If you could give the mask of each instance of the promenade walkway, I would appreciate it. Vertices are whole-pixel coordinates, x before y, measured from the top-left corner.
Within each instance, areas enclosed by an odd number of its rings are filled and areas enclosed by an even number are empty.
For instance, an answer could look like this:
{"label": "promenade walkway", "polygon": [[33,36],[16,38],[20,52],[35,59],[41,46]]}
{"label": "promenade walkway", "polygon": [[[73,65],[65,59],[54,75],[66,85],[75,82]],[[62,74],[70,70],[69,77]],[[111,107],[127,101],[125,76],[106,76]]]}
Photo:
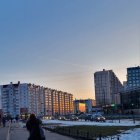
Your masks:
{"label": "promenade walkway", "polygon": [[[29,135],[28,131],[26,129],[25,127],[24,129],[22,123],[15,123],[14,125],[14,122],[11,126],[10,136],[10,140],[27,140]],[[46,134],[46,140],[75,140],[75,139],[67,137],[68,136],[63,136],[58,134],[47,131],[46,130],[45,136]]]}
{"label": "promenade walkway", "polygon": [[6,140],[8,129],[8,125],[7,123],[6,127],[4,127],[0,126],[0,140]]}

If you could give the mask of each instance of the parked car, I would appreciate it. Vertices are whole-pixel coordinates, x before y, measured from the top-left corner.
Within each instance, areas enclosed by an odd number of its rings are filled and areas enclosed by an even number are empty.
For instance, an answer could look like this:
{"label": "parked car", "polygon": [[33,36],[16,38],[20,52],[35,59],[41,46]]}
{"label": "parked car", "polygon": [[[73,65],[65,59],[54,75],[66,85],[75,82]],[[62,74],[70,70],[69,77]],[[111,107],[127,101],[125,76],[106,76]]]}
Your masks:
{"label": "parked car", "polygon": [[76,121],[80,119],[76,116],[74,115],[71,115],[70,118],[71,121]]}
{"label": "parked car", "polygon": [[59,115],[58,120],[66,120],[65,116],[60,116]]}
{"label": "parked car", "polygon": [[97,114],[94,115],[90,114],[85,117],[85,121],[91,121],[104,122],[106,121],[106,118],[101,115]]}
{"label": "parked car", "polygon": [[66,120],[75,121],[80,119],[75,115],[71,114],[69,115],[64,116],[66,117]]}
{"label": "parked car", "polygon": [[87,114],[82,114],[78,116],[79,120],[85,120],[85,119],[87,116]]}
{"label": "parked car", "polygon": [[56,119],[52,116],[44,116],[43,119],[52,120]]}
{"label": "parked car", "polygon": [[85,116],[85,121],[93,121],[93,117],[92,114],[89,114]]}
{"label": "parked car", "polygon": [[106,120],[106,118],[104,116],[100,115],[96,114],[98,115],[94,115],[93,118],[93,120],[99,122],[105,122]]}

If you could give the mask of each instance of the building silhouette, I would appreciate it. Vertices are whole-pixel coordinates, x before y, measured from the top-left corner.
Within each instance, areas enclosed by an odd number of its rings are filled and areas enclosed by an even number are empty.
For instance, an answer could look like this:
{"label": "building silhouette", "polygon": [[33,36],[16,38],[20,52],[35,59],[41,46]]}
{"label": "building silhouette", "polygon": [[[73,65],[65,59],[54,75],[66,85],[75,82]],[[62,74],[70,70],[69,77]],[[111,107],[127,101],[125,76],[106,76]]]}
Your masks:
{"label": "building silhouette", "polygon": [[127,80],[125,85],[126,85],[124,89],[120,92],[121,96],[121,100],[122,112],[127,113],[129,113],[133,111],[135,115],[136,114],[140,114],[140,66],[136,67],[131,67],[127,68]]}
{"label": "building silhouette", "polygon": [[140,66],[136,67],[131,67],[127,68],[127,88],[132,89],[133,88],[140,87]]}
{"label": "building silhouette", "polygon": [[99,106],[104,106],[114,104],[120,104],[120,96],[119,92],[122,88],[123,87],[121,83],[115,74],[112,70],[107,70],[103,69],[103,71],[98,71],[94,73],[94,79],[95,89],[96,105]]}

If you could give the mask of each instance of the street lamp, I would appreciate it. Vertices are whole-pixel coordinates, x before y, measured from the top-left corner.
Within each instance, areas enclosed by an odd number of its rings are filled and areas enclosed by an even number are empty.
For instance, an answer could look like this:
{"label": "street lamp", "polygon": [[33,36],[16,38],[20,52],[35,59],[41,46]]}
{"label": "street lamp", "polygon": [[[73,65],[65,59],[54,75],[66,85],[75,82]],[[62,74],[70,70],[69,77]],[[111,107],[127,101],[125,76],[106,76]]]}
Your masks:
{"label": "street lamp", "polygon": [[135,104],[131,103],[131,116],[132,114],[134,124],[135,124],[135,120],[134,113],[132,109],[134,109],[134,105]]}

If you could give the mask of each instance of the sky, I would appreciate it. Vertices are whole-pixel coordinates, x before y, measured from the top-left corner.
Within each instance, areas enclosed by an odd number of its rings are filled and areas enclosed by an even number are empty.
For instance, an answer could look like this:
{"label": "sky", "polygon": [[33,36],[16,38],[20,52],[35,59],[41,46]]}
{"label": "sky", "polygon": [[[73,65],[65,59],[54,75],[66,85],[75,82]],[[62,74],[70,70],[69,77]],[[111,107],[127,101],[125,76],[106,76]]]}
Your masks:
{"label": "sky", "polygon": [[8,84],[12,82],[16,83],[20,81],[24,83],[33,83],[39,85],[72,93],[76,99],[95,98],[94,93],[94,73],[103,69],[112,69],[120,80],[122,82],[126,80],[126,68],[140,65],[140,0],[11,0],[0,1],[0,78],[0,84]]}

